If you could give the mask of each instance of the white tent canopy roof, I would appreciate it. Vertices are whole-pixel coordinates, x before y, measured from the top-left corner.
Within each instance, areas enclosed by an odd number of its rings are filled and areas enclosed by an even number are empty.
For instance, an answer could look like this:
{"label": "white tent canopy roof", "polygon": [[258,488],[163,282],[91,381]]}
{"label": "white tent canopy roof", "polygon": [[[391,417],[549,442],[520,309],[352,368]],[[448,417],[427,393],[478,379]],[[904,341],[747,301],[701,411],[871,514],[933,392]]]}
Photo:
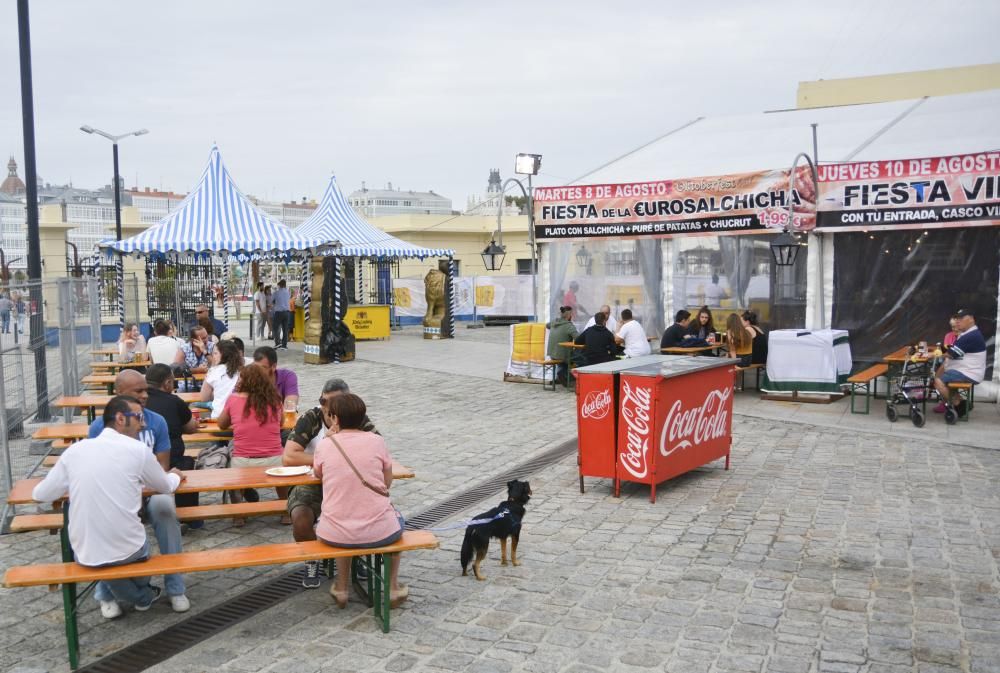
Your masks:
{"label": "white tent canopy roof", "polygon": [[812,156],[813,145],[811,123],[817,123],[818,157],[821,163],[930,157],[960,154],[1000,149],[1000,89],[981,92],[883,103],[700,118],[680,125],[672,131],[582,176],[571,184],[608,184],[721,175],[762,170],[789,168],[796,155],[802,151]]}
{"label": "white tent canopy roof", "polygon": [[329,239],[306,238],[265,214],[243,195],[228,172],[217,147],[213,145],[207,165],[197,185],[174,211],[165,216],[155,225],[135,236],[121,241],[105,241],[102,246],[128,253],[228,253],[249,256],[315,252],[327,247],[334,242]]}
{"label": "white tent canopy roof", "polygon": [[349,204],[338,187],[335,176],[331,176],[321,203],[310,217],[299,225],[295,230],[301,236],[312,239],[337,241],[341,244],[338,249],[329,253],[341,256],[418,258],[455,256],[453,250],[421,247],[399,239],[368,223],[357,214]]}

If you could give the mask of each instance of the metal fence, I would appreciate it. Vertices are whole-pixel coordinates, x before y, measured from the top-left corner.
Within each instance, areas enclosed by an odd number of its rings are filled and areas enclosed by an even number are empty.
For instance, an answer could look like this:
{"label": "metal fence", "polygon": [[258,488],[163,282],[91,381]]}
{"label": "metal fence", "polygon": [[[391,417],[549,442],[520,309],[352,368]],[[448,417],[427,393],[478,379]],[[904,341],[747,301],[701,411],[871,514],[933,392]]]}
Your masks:
{"label": "metal fence", "polygon": [[[90,373],[91,350],[102,347],[100,280],[94,277],[60,279],[52,282],[35,282],[0,288],[0,296],[16,296],[25,302],[24,332],[0,333],[0,498],[4,501],[13,483],[32,474],[49,451],[49,444],[32,440],[31,435],[44,424],[53,421],[71,421],[73,410],[57,410],[52,404],[59,396],[79,394],[82,377]],[[0,520],[0,525],[5,530],[11,509],[4,507]],[[135,282],[132,278],[131,286],[135,293]],[[114,332],[117,325],[112,325],[109,331]]]}

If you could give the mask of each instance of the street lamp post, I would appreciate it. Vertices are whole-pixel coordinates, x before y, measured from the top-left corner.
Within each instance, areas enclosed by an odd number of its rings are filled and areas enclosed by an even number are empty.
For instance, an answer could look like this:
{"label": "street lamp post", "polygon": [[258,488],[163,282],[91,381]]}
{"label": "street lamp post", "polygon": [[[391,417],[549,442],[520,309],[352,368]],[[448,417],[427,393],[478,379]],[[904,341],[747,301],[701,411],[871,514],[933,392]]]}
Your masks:
{"label": "street lamp post", "polygon": [[[150,132],[145,128],[119,135],[114,135],[87,125],[83,125],[79,129],[88,134],[97,134],[111,141],[113,145],[113,171],[114,189],[115,227],[116,240],[122,240],[120,193],[120,185],[118,143],[122,139],[132,136],[140,136]],[[124,330],[125,320],[124,277],[121,251],[116,258],[116,278],[118,285],[118,307],[120,327]]]}

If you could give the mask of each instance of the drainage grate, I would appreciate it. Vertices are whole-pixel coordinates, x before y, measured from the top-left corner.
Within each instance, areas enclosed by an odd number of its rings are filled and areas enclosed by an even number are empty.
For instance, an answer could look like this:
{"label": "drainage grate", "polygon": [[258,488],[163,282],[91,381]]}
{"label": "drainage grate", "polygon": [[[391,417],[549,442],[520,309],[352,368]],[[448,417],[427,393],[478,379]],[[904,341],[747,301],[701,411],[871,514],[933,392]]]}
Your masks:
{"label": "drainage grate", "polygon": [[[78,669],[78,673],[137,673],[164,661],[288,598],[301,592],[301,569],[297,568],[211,608],[171,626],[143,640]],[[435,505],[407,521],[407,528],[413,530],[429,527],[504,490],[507,481],[525,477],[552,465],[576,450],[576,440],[572,439],[534,458],[479,483],[465,491]]]}

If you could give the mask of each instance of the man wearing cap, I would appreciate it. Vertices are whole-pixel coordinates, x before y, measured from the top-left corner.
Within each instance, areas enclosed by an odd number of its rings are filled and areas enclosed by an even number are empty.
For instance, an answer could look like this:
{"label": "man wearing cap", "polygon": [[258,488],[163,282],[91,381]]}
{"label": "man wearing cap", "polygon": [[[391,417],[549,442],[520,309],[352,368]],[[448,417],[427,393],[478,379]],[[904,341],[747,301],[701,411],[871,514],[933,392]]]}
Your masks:
{"label": "man wearing cap", "polygon": [[[960,416],[965,414],[964,403],[956,393],[952,395],[946,384],[959,382],[976,384],[982,382],[985,376],[986,364],[986,345],[984,337],[976,325],[974,316],[970,310],[961,309],[954,314],[960,333],[954,344],[948,348],[944,356],[944,361],[935,374],[934,384],[942,400],[948,400]],[[933,410],[939,413],[945,413],[946,409],[943,403]]]}
{"label": "man wearing cap", "polygon": [[565,385],[567,380],[567,370],[571,355],[572,348],[558,345],[562,342],[572,342],[578,335],[575,325],[571,320],[575,307],[568,305],[560,307],[560,316],[546,325],[549,330],[547,350],[550,359],[562,361],[557,367],[555,379],[557,383]]}

